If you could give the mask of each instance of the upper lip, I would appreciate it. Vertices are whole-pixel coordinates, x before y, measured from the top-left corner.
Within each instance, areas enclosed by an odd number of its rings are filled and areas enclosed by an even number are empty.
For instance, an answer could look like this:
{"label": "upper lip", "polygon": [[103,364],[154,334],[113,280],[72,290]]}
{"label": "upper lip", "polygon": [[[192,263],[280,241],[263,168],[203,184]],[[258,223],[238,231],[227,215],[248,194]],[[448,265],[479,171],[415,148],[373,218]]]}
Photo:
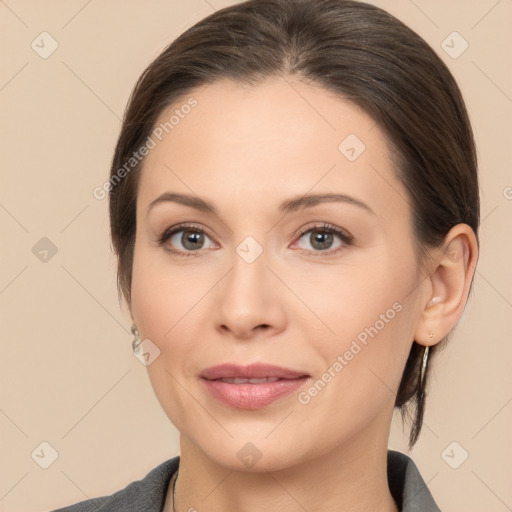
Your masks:
{"label": "upper lip", "polygon": [[213,380],[225,378],[255,378],[276,377],[284,379],[292,379],[300,377],[306,377],[310,376],[306,372],[293,370],[288,368],[262,363],[255,363],[244,366],[233,363],[228,363],[208,368],[201,372],[200,376],[208,380]]}

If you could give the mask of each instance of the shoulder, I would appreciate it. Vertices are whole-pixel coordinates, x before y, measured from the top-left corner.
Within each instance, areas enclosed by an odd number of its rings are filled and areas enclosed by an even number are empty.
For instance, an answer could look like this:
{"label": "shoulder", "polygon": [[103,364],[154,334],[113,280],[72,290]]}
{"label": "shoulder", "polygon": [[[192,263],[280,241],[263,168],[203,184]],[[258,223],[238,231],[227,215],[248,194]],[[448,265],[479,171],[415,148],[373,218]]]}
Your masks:
{"label": "shoulder", "polygon": [[66,507],[57,509],[51,512],[112,512],[117,511],[130,512],[134,512],[142,510],[149,512],[160,512],[164,504],[169,482],[172,476],[178,470],[180,457],[176,456],[163,462],[159,465],[151,470],[144,478],[131,483],[124,488],[109,496],[104,496],[90,499],[76,503]]}
{"label": "shoulder", "polygon": [[388,464],[387,470],[388,474],[388,483],[392,494],[399,507],[401,512],[441,512],[413,460],[407,455],[397,451],[389,450],[387,458]]}

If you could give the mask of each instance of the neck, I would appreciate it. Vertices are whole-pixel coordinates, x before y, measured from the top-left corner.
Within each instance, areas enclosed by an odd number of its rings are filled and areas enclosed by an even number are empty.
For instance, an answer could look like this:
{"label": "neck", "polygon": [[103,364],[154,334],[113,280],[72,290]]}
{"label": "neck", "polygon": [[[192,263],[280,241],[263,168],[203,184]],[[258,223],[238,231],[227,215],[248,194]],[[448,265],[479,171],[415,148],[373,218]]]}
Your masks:
{"label": "neck", "polygon": [[[264,510],[279,510],[283,512],[338,512],[342,510],[348,512],[400,512],[390,492],[387,477],[387,440],[389,431],[381,437],[369,432],[358,436],[328,452],[280,470],[259,472],[235,470],[218,465],[190,440],[182,435],[180,439],[180,467],[175,489],[176,495],[175,512],[202,510],[206,509],[211,512],[221,512],[227,510],[236,510],[242,512],[254,512]],[[169,486],[165,512],[172,512],[172,486]]]}

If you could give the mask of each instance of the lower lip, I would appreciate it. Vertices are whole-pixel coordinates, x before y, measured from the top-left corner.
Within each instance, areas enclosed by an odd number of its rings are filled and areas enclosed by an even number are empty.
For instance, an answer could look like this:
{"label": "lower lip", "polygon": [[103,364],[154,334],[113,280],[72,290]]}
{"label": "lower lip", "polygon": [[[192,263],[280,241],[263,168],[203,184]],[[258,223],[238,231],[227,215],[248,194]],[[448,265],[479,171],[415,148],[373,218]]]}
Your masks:
{"label": "lower lip", "polygon": [[273,382],[254,384],[249,383],[239,384],[235,384],[214,380],[202,379],[211,395],[223,403],[232,407],[246,409],[257,409],[268,405],[276,400],[292,393],[302,386],[308,378],[308,377],[293,379],[284,379]]}

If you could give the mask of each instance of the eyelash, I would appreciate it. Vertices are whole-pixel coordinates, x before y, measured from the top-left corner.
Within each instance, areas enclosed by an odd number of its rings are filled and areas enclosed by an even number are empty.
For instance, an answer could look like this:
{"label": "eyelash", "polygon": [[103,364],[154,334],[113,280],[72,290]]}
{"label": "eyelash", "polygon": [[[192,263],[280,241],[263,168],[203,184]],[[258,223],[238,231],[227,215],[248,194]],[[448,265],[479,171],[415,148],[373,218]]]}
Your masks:
{"label": "eyelash", "polygon": [[[327,256],[338,252],[354,243],[354,237],[346,232],[329,224],[323,223],[317,225],[311,226],[304,230],[296,232],[293,236],[299,239],[311,231],[316,231],[333,234],[337,235],[344,244],[334,250],[320,251],[309,251],[305,250],[307,255],[320,256]],[[207,232],[198,226],[193,224],[184,223],[167,229],[158,237],[157,244],[162,247],[169,238],[181,231],[185,231],[189,230],[197,233],[204,234],[210,238]],[[190,257],[197,257],[201,250],[195,251],[180,251],[167,247],[166,250],[179,256]]]}

